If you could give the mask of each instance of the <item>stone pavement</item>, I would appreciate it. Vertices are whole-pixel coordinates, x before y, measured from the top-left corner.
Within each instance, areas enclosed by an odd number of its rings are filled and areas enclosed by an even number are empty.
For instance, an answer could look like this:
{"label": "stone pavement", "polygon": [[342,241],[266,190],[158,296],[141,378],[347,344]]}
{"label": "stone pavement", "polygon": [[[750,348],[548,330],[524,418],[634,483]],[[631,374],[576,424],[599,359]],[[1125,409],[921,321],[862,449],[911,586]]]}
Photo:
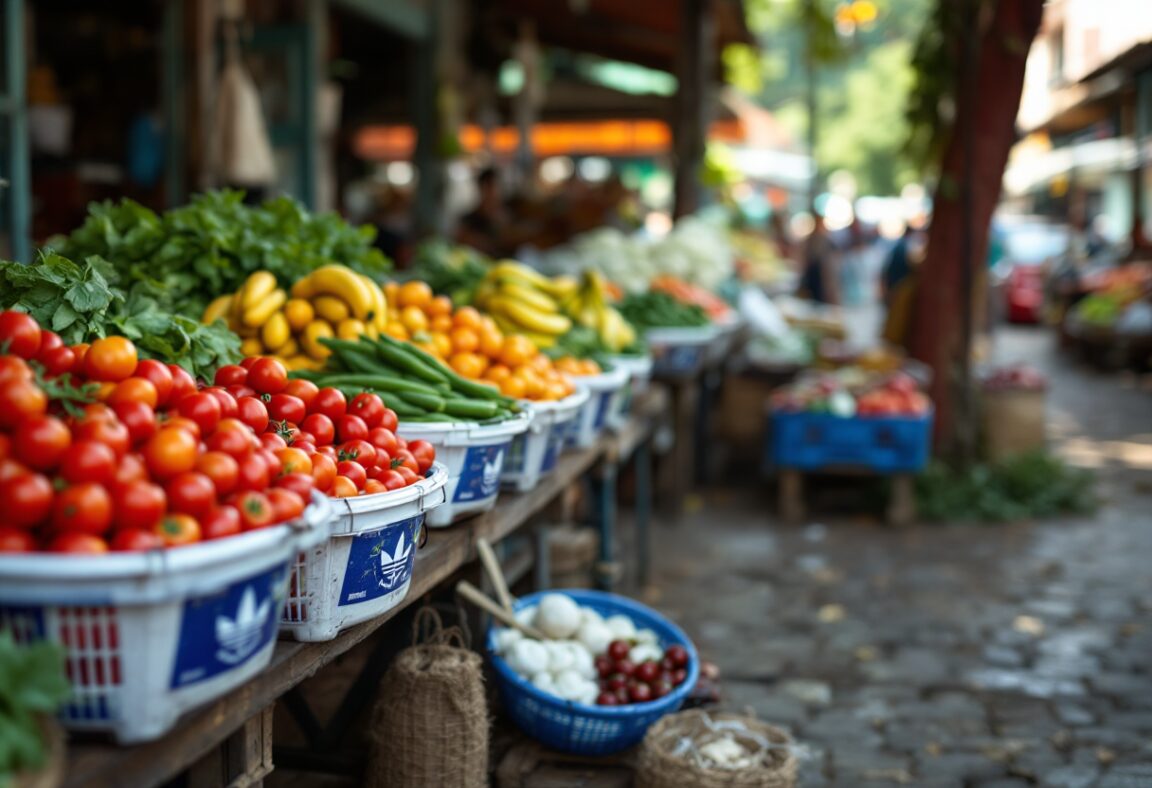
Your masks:
{"label": "stone pavement", "polygon": [[1054,444],[1077,462],[1098,467],[1104,506],[1093,518],[1007,525],[922,525],[897,531],[865,518],[830,520],[790,528],[773,522],[771,489],[721,488],[705,492],[697,511],[675,526],[658,523],[650,601],[679,619],[705,655],[723,668],[726,708],[747,709],[790,728],[804,748],[801,785],[862,787],[908,785],[929,788],[1008,788],[1012,786],[1127,788],[1152,785],[1152,472],[1152,393],[1133,378],[1079,370],[1055,354],[1047,331],[1013,329],[1002,333],[996,351],[1004,358],[1025,358],[1053,376],[1050,409]]}

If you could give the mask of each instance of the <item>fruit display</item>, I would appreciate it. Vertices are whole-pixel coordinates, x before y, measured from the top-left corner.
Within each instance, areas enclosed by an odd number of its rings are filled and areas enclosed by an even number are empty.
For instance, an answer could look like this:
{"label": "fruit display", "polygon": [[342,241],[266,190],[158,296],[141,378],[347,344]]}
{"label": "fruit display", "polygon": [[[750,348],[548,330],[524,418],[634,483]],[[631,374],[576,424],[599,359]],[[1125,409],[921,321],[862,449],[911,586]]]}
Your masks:
{"label": "fruit display", "polygon": [[571,329],[572,321],[562,312],[561,303],[577,292],[578,283],[570,277],[549,278],[524,265],[509,260],[499,262],[491,268],[473,296],[473,304],[492,317],[499,328],[507,334],[520,334],[528,337],[540,348],[545,349],[555,344],[558,338]]}
{"label": "fruit display", "polygon": [[722,320],[732,314],[732,309],[725,301],[703,287],[690,283],[669,275],[661,275],[653,279],[650,284],[651,291],[666,293],[684,304],[700,306],[713,321]]}
{"label": "fruit display", "polygon": [[[633,353],[641,351],[635,327],[609,301],[617,295],[607,280],[596,271],[585,271],[578,289],[562,301],[563,308],[579,327],[592,331],[599,344],[598,352],[608,354]],[[573,342],[565,342],[567,346],[572,347]]]}
{"label": "fruit display", "polygon": [[454,303],[463,304],[471,303],[474,292],[488,274],[491,260],[479,251],[464,245],[454,244],[442,239],[431,239],[420,244],[414,252],[410,267],[406,273],[411,274],[410,278],[427,283],[436,294],[448,296]]}
{"label": "fruit display", "polygon": [[373,280],[342,265],[330,264],[319,268],[292,284],[290,290],[279,288],[277,279],[270,271],[262,270],[251,274],[234,294],[217,297],[209,305],[201,318],[207,325],[221,319],[244,340],[241,347],[245,355],[276,355],[291,369],[318,369],[331,352],[320,340],[335,337],[350,339],[378,336],[387,326],[387,305],[383,291]]}
{"label": "fruit display", "polygon": [[903,371],[881,376],[857,368],[849,367],[833,373],[805,376],[795,383],[774,393],[772,400],[772,408],[779,412],[825,413],[844,418],[874,416],[923,416],[931,410],[930,399],[922,393],[916,380]]}
{"label": "fruit display", "polygon": [[647,293],[627,295],[620,305],[620,312],[636,329],[642,331],[655,328],[684,327],[700,327],[709,325],[711,321],[706,311],[698,305],[685,303],[665,292],[653,291]]}
{"label": "fruit display", "polygon": [[1047,387],[1048,381],[1043,373],[1027,365],[1015,365],[995,368],[982,377],[982,386],[987,391],[1044,391]]}

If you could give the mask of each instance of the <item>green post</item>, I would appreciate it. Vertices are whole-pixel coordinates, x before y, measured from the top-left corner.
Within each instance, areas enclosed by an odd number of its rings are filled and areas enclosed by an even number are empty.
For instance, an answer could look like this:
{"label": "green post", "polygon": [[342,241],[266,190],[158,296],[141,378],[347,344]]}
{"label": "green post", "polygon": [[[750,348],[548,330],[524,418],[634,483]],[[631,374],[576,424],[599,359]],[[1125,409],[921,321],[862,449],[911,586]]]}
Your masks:
{"label": "green post", "polygon": [[11,255],[18,261],[31,262],[30,215],[30,158],[27,123],[26,68],[23,34],[24,30],[23,0],[5,0],[4,13],[6,83],[4,90],[9,131],[8,159],[8,176],[9,232],[11,240]]}
{"label": "green post", "polygon": [[185,199],[184,168],[184,154],[186,143],[183,30],[184,0],[166,0],[163,11],[163,32],[164,52],[162,56],[163,90],[162,98],[165,129],[165,190],[167,207],[173,207],[181,204]]}

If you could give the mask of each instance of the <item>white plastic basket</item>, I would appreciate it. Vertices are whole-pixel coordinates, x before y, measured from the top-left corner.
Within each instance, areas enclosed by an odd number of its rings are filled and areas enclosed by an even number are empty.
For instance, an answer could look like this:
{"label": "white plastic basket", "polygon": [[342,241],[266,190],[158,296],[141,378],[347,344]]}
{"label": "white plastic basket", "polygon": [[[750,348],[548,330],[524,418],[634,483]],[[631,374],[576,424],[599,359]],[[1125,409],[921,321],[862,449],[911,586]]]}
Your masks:
{"label": "white plastic basket", "polygon": [[630,376],[630,388],[633,393],[638,393],[647,389],[651,379],[654,361],[651,354],[643,355],[612,355],[605,357],[605,361],[612,367],[621,367],[627,370]]}
{"label": "white plastic basket", "polygon": [[441,463],[435,463],[426,478],[410,486],[389,492],[333,500],[334,518],[330,537],[298,555],[294,565],[280,622],[281,630],[290,632],[297,640],[311,642],[331,640],[345,628],[380,615],[401,603],[409,591],[419,534],[427,512],[444,503],[448,472]]}
{"label": "white plastic basket", "polygon": [[491,510],[494,506],[499,492],[501,472],[513,438],[527,430],[531,421],[530,413],[524,412],[511,419],[488,425],[464,422],[442,423],[400,422],[399,431],[405,438],[426,440],[435,447],[437,459],[447,468],[446,502],[428,513],[425,523],[430,527],[445,527],[468,515]]}
{"label": "white plastic basket", "polygon": [[270,660],[293,556],[327,538],[333,508],[326,497],[316,495],[301,521],[184,547],[101,556],[35,555],[0,555],[0,628],[12,632],[18,642],[47,639],[64,645],[72,696],[59,715],[66,726],[75,730],[109,731],[123,744],[155,739],[173,727],[181,713],[226,694],[264,669]]}
{"label": "white plastic basket", "polygon": [[522,492],[534,489],[540,478],[553,471],[568,434],[569,425],[577,416],[589,398],[589,391],[579,387],[575,393],[559,401],[528,403],[532,421],[527,431],[513,439],[500,478],[502,487]]}
{"label": "white plastic basket", "polygon": [[575,377],[577,385],[589,391],[589,398],[573,422],[569,432],[567,444],[577,448],[586,448],[594,444],[600,433],[614,419],[623,395],[623,390],[629,379],[629,374],[626,369],[618,367],[597,375]]}
{"label": "white plastic basket", "polygon": [[680,376],[693,374],[706,360],[709,346],[721,331],[715,324],[705,326],[678,328],[663,328],[651,329],[646,332],[645,337],[654,361],[653,372],[658,375]]}

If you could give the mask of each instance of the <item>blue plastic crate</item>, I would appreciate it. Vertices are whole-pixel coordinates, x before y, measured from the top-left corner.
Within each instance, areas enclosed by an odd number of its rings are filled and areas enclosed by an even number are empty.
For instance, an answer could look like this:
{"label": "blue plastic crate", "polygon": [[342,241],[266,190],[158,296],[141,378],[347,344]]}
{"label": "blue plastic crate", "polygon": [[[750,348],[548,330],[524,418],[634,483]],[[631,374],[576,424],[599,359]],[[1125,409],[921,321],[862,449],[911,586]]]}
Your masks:
{"label": "blue plastic crate", "polygon": [[923,469],[930,458],[933,412],[919,416],[875,416],[843,418],[829,414],[802,412],[773,412],[771,419],[771,432],[768,443],[768,462],[773,467],[807,470],[850,467],[867,469],[881,473],[915,472]]}

